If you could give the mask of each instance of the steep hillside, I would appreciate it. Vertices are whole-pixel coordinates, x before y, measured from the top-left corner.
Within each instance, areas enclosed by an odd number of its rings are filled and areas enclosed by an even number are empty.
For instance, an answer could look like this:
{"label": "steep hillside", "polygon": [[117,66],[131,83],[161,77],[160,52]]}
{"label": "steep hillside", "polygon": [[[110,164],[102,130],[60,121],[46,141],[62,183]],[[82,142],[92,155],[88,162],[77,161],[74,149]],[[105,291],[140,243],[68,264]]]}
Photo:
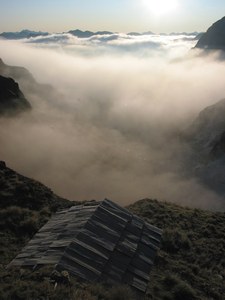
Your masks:
{"label": "steep hillside", "polygon": [[212,105],[207,107],[201,111],[188,130],[194,141],[203,147],[207,147],[210,152],[215,142],[225,130],[225,99],[223,99]]}
{"label": "steep hillside", "polygon": [[169,203],[161,203],[155,200],[150,200],[146,199],[137,202],[129,208],[134,212],[145,218],[151,223],[158,226],[164,230],[162,247],[155,265],[152,272],[152,281],[149,286],[149,299],[174,299],[178,300],[203,299],[216,299],[220,300],[224,299],[225,287],[225,273],[224,269],[225,265],[224,249],[225,245],[225,213],[213,213],[196,209],[185,208]]}
{"label": "steep hillside", "polygon": [[7,77],[10,77],[20,82],[21,80],[26,81],[34,84],[35,82],[35,80],[30,72],[25,68],[17,66],[10,66],[4,63],[2,59],[0,57],[0,75]]}
{"label": "steep hillside", "polygon": [[196,46],[196,48],[206,49],[221,50],[225,50],[225,17],[223,17],[223,18],[213,24],[207,31],[207,32],[202,35],[199,40]]}
{"label": "steep hillside", "polygon": [[189,144],[192,148],[192,164],[191,168],[193,173],[202,180],[204,184],[205,184],[217,192],[218,194],[225,195],[225,179],[224,175],[225,159],[225,148],[224,144],[225,124],[225,99],[224,99],[208,107],[201,111],[198,116],[187,130],[185,134]]}
{"label": "steep hillside", "polygon": [[47,101],[50,99],[54,99],[58,97],[58,93],[51,85],[39,83],[36,80],[30,72],[26,68],[19,66],[13,66],[5,64],[5,63],[0,57],[0,75],[12,78],[17,81],[21,89],[29,99],[33,97],[33,95],[37,95],[41,98],[45,99]]}
{"label": "steep hillside", "polygon": [[36,181],[21,175],[6,166],[5,162],[0,162],[0,229],[1,233],[0,246],[0,251],[1,263],[7,262],[12,259],[19,250],[40,227],[46,222],[53,212],[61,208],[71,206],[72,202],[61,198],[56,195],[48,188]]}
{"label": "steep hillside", "polygon": [[[225,213],[215,213],[182,207],[168,203],[162,203],[155,200],[144,199],[128,207],[130,210],[152,224],[164,229],[162,246],[152,272],[146,299],[167,300],[182,300],[201,299],[222,300],[225,292],[225,259],[224,255],[225,241]],[[66,207],[72,205],[72,203],[57,196],[50,190],[41,184],[23,176],[6,167],[4,162],[0,162],[0,201],[1,205],[0,218],[1,237],[0,252],[1,263],[0,270],[0,299],[83,299],[87,300],[102,299],[108,300],[125,299],[135,299],[135,295],[125,286],[104,286],[100,284],[87,284],[68,277],[66,274],[52,273],[52,269],[47,267],[33,271],[16,269],[8,271],[4,268],[20,250],[30,237],[48,220],[52,212],[61,207]]]}
{"label": "steep hillside", "polygon": [[30,104],[26,99],[20,89],[18,83],[17,83],[11,78],[7,78],[3,76],[0,75],[0,115],[10,115],[15,114],[19,112],[31,109],[31,105]]}

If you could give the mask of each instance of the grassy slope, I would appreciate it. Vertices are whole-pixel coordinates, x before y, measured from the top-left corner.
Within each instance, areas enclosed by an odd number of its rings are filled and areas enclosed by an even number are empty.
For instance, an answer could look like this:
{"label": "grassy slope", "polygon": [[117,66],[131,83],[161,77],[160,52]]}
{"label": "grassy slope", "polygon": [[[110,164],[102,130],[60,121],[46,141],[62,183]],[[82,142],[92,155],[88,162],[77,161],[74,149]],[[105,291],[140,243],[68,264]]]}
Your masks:
{"label": "grassy slope", "polygon": [[[225,213],[214,213],[193,209],[183,208],[173,204],[159,202],[155,200],[142,200],[128,207],[133,212],[144,218],[152,224],[164,229],[162,245],[152,272],[146,299],[182,300],[201,299],[224,299],[225,291]],[[94,285],[79,283],[73,279],[70,284],[66,283],[60,284],[55,291],[54,286],[50,280],[52,268],[46,268],[34,272],[15,270],[7,271],[4,266],[17,254],[30,238],[49,218],[52,212],[61,207],[68,207],[71,203],[57,196],[49,189],[37,182],[22,176],[7,168],[0,167],[0,263],[0,299],[83,299],[87,300],[102,299],[112,300],[133,299],[130,290],[125,287],[118,287],[108,288],[101,285]]]}
{"label": "grassy slope", "polygon": [[152,280],[149,285],[149,289],[150,299],[180,299],[182,300],[195,298],[198,299],[225,299],[225,256],[224,252],[225,246],[225,213],[214,213],[193,209],[183,208],[173,204],[165,203],[161,203],[155,200],[142,200],[129,207],[133,212],[143,217],[148,221],[164,230],[162,245],[151,276]]}
{"label": "grassy slope", "polygon": [[72,202],[57,196],[48,188],[42,184],[36,181],[19,174],[5,166],[3,162],[0,162],[0,260],[2,264],[8,263],[43,224],[48,220],[52,213],[61,208],[71,206]]}

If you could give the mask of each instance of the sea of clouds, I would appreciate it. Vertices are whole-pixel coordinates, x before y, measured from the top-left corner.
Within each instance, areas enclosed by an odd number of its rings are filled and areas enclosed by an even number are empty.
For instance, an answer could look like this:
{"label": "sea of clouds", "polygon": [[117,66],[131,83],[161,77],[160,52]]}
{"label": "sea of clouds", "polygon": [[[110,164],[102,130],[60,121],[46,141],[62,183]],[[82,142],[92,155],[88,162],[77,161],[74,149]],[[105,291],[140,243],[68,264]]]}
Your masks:
{"label": "sea of clouds", "polygon": [[131,36],[126,34],[96,35],[89,38],[78,38],[70,34],[65,33],[14,41],[0,40],[0,56],[6,64],[26,67],[41,85],[35,91],[21,79],[19,83],[27,99],[31,102],[33,109],[31,113],[24,114],[16,118],[0,118],[0,157],[12,168],[47,185],[60,195],[73,200],[101,199],[108,198],[121,204],[126,205],[142,198],[156,198],[160,200],[171,201],[184,205],[214,209],[224,208],[225,203],[217,194],[202,184],[198,178],[187,173],[190,150],[188,145],[180,141],[180,137],[203,108],[224,98],[225,63],[218,59],[218,54],[203,55],[198,51],[192,49],[196,43],[195,36],[185,35],[153,35]]}
{"label": "sea of clouds", "polygon": [[87,38],[79,38],[69,33],[55,33],[44,36],[40,36],[23,39],[24,43],[29,43],[36,44],[42,47],[61,48],[61,47],[68,52],[78,53],[83,56],[87,56],[106,55],[110,54],[119,55],[123,54],[127,55],[129,53],[133,55],[140,56],[165,55],[171,59],[170,55],[175,57],[179,56],[179,52],[183,53],[188,51],[193,44],[194,46],[196,35],[175,34],[169,35],[146,34],[142,34],[138,36],[121,33],[103,34],[97,34]]}

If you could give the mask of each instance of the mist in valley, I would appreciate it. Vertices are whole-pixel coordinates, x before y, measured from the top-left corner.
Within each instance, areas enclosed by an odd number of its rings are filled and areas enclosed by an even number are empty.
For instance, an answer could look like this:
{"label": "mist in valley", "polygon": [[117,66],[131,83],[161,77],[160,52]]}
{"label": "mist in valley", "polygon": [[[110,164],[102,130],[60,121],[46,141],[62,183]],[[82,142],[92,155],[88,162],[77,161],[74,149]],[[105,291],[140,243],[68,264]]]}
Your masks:
{"label": "mist in valley", "polygon": [[0,40],[1,57],[7,65],[22,66],[28,69],[39,84],[36,89],[22,78],[19,82],[21,89],[33,107],[31,112],[22,114],[15,118],[0,118],[0,157],[12,168],[26,176],[36,179],[48,186],[56,193],[71,200],[83,200],[108,198],[124,206],[143,198],[154,198],[164,201],[170,201],[184,205],[212,209],[224,209],[225,204],[222,198],[202,184],[196,177],[190,175],[188,171],[190,152],[189,144],[183,141],[182,134],[190,125],[202,109],[225,97],[224,85],[225,63],[219,60],[216,53],[202,57],[198,51],[191,50],[197,41],[185,36],[173,38],[166,36],[134,38],[130,39],[120,35],[113,39],[108,36],[103,41],[101,37],[79,39],[66,35],[62,37],[49,37],[44,40],[32,39],[21,42]]}

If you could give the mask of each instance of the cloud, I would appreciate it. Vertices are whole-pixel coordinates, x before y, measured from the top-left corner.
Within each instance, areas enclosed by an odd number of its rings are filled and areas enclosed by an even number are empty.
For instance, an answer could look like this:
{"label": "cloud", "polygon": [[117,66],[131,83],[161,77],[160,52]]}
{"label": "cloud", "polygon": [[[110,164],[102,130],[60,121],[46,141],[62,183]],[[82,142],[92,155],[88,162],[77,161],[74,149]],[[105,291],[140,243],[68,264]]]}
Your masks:
{"label": "cloud", "polygon": [[52,48],[54,49],[63,48],[64,51],[71,52],[71,51],[80,53],[78,54],[84,56],[108,55],[109,51],[113,52],[118,55],[125,54],[126,56],[127,52],[137,55],[142,56],[163,55],[167,55],[169,49],[176,48],[176,55],[178,54],[178,50],[182,52],[185,50],[188,51],[196,42],[194,39],[195,35],[176,34],[170,35],[143,34],[137,35],[139,36],[121,33],[103,34],[96,34],[86,38],[79,38],[69,33],[55,33],[50,35],[31,37],[21,40],[25,43],[36,44],[36,46],[44,48]]}
{"label": "cloud", "polygon": [[[52,188],[56,193],[74,200],[95,199],[99,200],[106,197],[123,204],[127,204],[146,197],[171,201],[187,205],[217,209],[225,206],[219,196],[202,185],[196,178],[186,176],[184,167],[190,152],[188,146],[180,143],[178,137],[184,128],[189,125],[201,109],[224,97],[224,85],[225,65],[211,56],[203,58],[196,56],[194,52],[187,54],[187,50],[191,48],[193,42],[184,40],[180,37],[175,39],[169,36],[128,38],[118,35],[117,39],[101,41],[99,37],[79,40],[65,34],[61,47],[53,34],[54,47],[47,42],[43,48],[43,43],[23,43],[16,41],[0,41],[1,56],[7,64],[23,66],[30,70],[38,82],[51,84],[57,93],[48,92],[47,88],[43,98],[43,91],[34,91],[21,82],[21,87],[34,108],[32,112],[15,119],[0,118],[0,158],[7,161],[8,165],[26,175],[39,180]],[[151,47],[152,54],[140,55],[145,53],[148,43],[156,43],[157,47]],[[96,39],[100,45],[96,45]]]}
{"label": "cloud", "polygon": [[27,38],[22,41],[29,43],[34,43],[39,44],[37,43],[44,44],[61,44],[65,45],[69,43],[76,43],[76,42],[78,39],[70,34],[65,33],[62,33],[58,34],[51,34],[44,36],[40,36]]}

